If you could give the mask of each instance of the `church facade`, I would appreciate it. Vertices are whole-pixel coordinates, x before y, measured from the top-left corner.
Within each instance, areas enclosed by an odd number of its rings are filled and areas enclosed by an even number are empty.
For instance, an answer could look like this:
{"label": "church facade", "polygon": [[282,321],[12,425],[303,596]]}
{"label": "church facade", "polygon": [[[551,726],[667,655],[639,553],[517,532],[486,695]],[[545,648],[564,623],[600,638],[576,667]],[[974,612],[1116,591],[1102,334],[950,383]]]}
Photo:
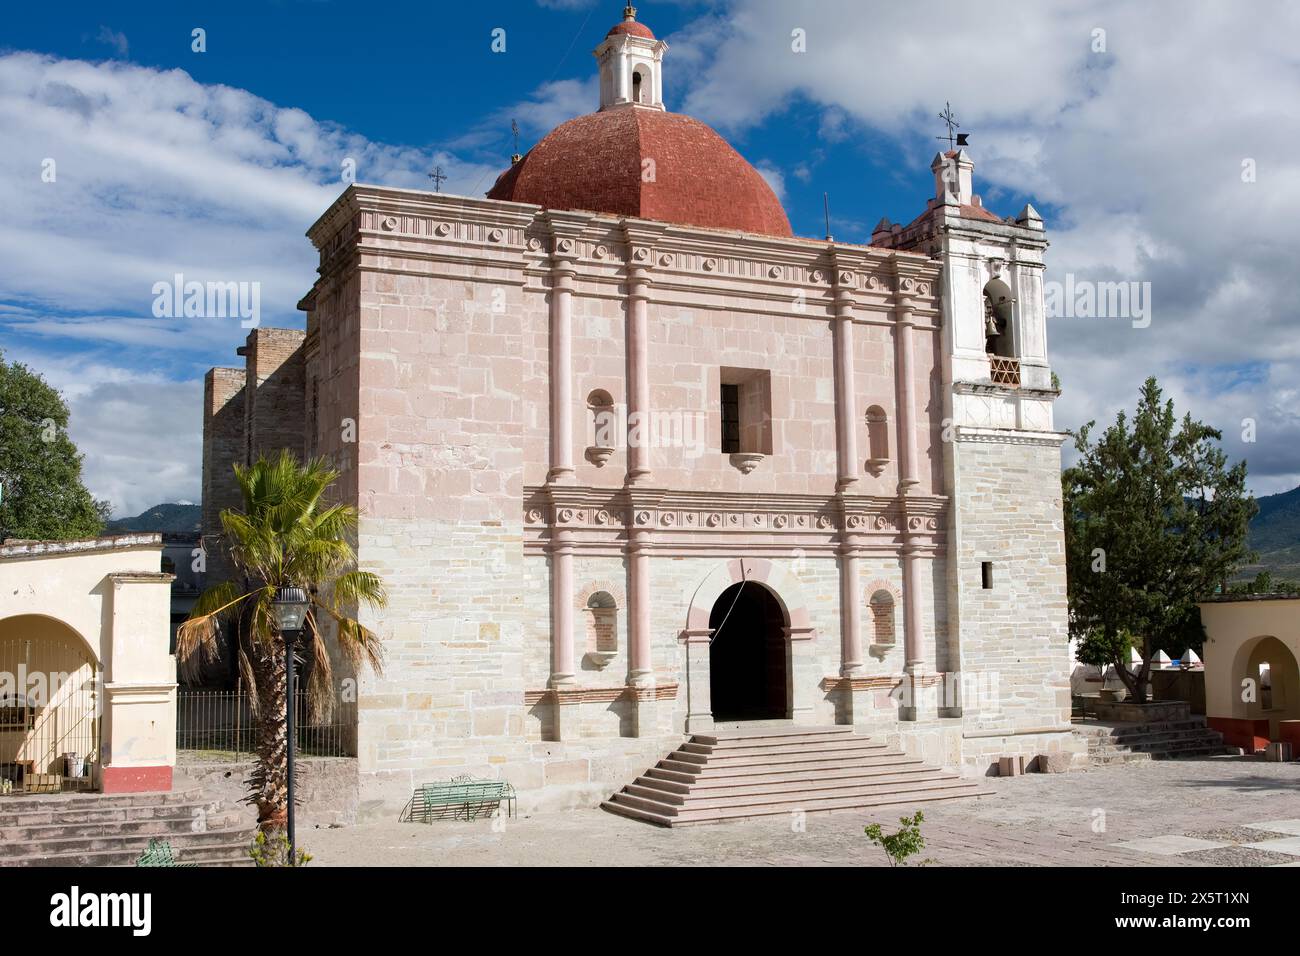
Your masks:
{"label": "church facade", "polygon": [[599,44],[600,110],[561,125],[505,171],[485,199],[352,184],[307,233],[320,254],[319,278],[302,302],[307,330],[254,329],[244,349],[245,367],[210,371],[205,395],[204,534],[217,535],[219,510],[237,503],[230,465],[282,447],[329,459],[343,473],[335,493],[359,509],[358,562],[388,583],[390,606],[362,620],[385,639],[385,673],[358,675],[358,763],[366,807],[400,807],[416,784],[462,773],[511,780],[525,805],[591,805],[606,797],[693,733],[745,721],[851,726],[942,765],[982,774],[997,757],[1071,751],[1060,453],[1045,335],[1042,221],[1032,207],[1002,219],[981,206],[965,149],[935,156],[935,195],[910,225],[879,224],[868,245],[794,237],[780,203],[760,175],[706,125],[663,109],[664,44],[630,12]]}

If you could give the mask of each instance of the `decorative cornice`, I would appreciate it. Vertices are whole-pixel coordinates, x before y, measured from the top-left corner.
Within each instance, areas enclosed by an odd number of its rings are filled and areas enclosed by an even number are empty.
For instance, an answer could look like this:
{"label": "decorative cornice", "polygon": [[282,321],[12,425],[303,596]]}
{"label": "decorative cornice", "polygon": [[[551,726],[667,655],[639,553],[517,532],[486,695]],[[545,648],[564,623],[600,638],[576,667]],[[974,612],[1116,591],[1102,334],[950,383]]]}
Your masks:
{"label": "decorative cornice", "polygon": [[941,686],[945,675],[935,673],[920,675],[882,675],[858,677],[829,676],[822,679],[821,685],[822,689],[828,691],[838,690],[855,692],[877,690],[893,690],[906,681],[913,685],[922,687]]}
{"label": "decorative cornice", "polygon": [[1038,432],[1013,429],[988,428],[959,425],[954,430],[953,441],[960,443],[1002,444],[1028,446],[1058,447],[1069,437],[1065,432]]}
{"label": "decorative cornice", "polygon": [[524,691],[524,706],[533,706],[544,701],[561,704],[596,703],[609,703],[622,700],[651,701],[672,700],[676,698],[679,686],[676,682],[645,687],[637,687],[625,685],[610,687],[563,687]]}
{"label": "decorative cornice", "polygon": [[765,534],[833,534],[842,530],[854,535],[934,534],[941,531],[948,499],[939,496],[773,495],[629,488],[605,489],[586,486],[552,484],[525,488],[524,525],[577,530],[652,530],[660,533],[683,532],[751,532]]}

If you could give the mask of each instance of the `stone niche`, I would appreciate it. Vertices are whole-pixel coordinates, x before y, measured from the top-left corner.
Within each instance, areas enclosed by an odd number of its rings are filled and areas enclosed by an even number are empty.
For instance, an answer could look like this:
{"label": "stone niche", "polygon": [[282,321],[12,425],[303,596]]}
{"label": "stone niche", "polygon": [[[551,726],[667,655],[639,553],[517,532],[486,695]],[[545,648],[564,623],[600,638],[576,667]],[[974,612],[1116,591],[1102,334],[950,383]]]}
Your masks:
{"label": "stone niche", "polygon": [[584,662],[598,669],[603,669],[618,653],[618,603],[616,597],[608,590],[597,590],[588,597],[583,608],[586,636]]}

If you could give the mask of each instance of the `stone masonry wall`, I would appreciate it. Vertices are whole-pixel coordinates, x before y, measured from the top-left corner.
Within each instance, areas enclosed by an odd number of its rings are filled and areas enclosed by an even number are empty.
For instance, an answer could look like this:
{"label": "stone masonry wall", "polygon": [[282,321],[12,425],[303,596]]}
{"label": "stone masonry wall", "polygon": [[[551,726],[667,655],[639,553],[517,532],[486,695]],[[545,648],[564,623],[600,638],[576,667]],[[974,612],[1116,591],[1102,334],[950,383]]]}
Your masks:
{"label": "stone masonry wall", "polygon": [[[955,497],[954,568],[949,584],[960,622],[960,650],[964,680],[969,681],[963,701],[964,754],[968,762],[1002,754],[1042,752],[1061,743],[1061,728],[1068,729],[1070,711],[1066,589],[1059,446],[1041,442],[964,441],[959,437],[953,448],[956,477]],[[981,563],[992,561],[992,589],[983,589]]]}
{"label": "stone masonry wall", "polygon": [[221,534],[220,511],[240,505],[241,497],[232,466],[244,462],[244,389],[246,374],[242,368],[213,368],[205,375],[202,466],[202,508],[201,527],[205,542],[207,566],[206,570],[210,580],[219,581],[229,577],[232,569],[223,549],[215,544],[215,538]]}
{"label": "stone masonry wall", "polygon": [[246,360],[245,413],[245,462],[250,464],[261,455],[271,456],[286,448],[299,458],[304,455],[306,402],[305,383],[304,333],[294,329],[258,328],[250,332],[243,350]]}

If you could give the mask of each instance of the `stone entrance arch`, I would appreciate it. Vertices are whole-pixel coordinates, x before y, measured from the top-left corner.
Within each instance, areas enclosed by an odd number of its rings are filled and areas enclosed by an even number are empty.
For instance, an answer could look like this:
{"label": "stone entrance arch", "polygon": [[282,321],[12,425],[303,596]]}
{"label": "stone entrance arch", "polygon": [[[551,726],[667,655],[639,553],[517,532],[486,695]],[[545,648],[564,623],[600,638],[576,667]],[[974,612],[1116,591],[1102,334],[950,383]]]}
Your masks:
{"label": "stone entrance arch", "polygon": [[685,667],[687,698],[686,731],[692,732],[706,731],[714,727],[711,693],[711,662],[710,645],[714,632],[710,619],[719,598],[736,584],[753,583],[763,586],[776,601],[786,622],[782,628],[786,645],[787,717],[798,724],[814,724],[813,703],[818,678],[812,643],[816,636],[801,587],[795,578],[770,560],[758,558],[735,558],[717,565],[697,585],[689,602],[686,623],[680,637],[685,649]]}

